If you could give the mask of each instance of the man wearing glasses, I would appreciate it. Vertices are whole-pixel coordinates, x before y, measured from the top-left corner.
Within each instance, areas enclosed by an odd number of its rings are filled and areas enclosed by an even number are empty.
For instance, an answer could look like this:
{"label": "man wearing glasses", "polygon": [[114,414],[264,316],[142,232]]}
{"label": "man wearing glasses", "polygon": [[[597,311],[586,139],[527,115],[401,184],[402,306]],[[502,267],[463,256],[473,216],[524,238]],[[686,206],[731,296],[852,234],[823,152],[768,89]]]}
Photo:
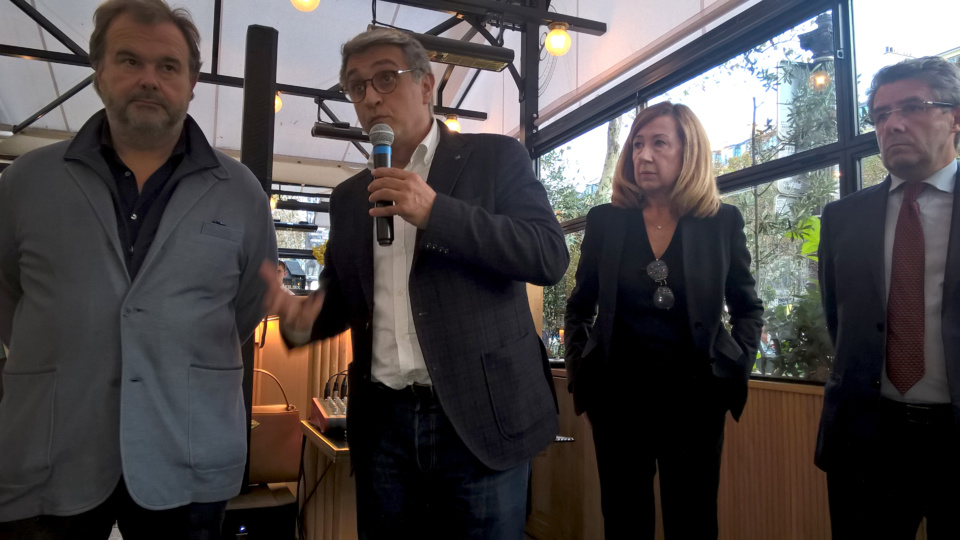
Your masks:
{"label": "man wearing glasses", "polygon": [[[530,459],[552,442],[558,429],[557,409],[545,351],[537,334],[526,297],[525,282],[548,286],[560,280],[569,264],[564,237],[542,186],[535,177],[527,151],[515,140],[499,135],[457,135],[432,118],[431,99],[435,81],[425,49],[404,32],[379,28],[358,35],[342,47],[341,87],[354,104],[361,125],[368,134],[376,124],[388,124],[395,135],[392,167],[364,171],[336,187],[331,199],[331,233],[319,292],[305,299],[281,294],[266,267],[263,276],[271,284],[267,309],[280,314],[284,333],[289,343],[301,344],[352,329],[353,350],[347,430],[357,483],[358,521],[361,538],[523,538]],[[393,245],[378,245],[372,217],[397,216]],[[393,206],[373,207],[376,201],[393,201]]]}
{"label": "man wearing glasses", "polygon": [[921,520],[926,516],[928,539],[960,538],[960,386],[960,199],[957,195],[957,147],[960,142],[960,69],[937,56],[908,60],[879,70],[868,93],[868,110],[889,176],[879,185],[859,191],[824,207],[819,256],[821,287],[826,318],[836,351],[834,370],[826,386],[816,457],[817,465],[827,472],[833,538],[914,539]]}

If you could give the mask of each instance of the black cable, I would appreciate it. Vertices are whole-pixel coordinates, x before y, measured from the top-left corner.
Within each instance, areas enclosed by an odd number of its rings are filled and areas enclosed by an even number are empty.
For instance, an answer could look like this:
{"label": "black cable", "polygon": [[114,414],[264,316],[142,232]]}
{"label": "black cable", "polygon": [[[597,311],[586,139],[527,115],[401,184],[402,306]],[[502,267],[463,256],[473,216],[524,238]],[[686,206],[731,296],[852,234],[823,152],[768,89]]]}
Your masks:
{"label": "black cable", "polygon": [[298,531],[298,540],[305,540],[305,533],[303,529],[302,514],[299,503],[300,495],[300,485],[301,477],[305,482],[304,458],[306,442],[307,442],[306,436],[303,435],[301,443],[301,452],[299,464],[298,479],[298,483],[296,493],[296,500],[297,512],[296,523]]}
{"label": "black cable", "polygon": [[[304,499],[302,507],[300,506],[298,501],[298,524],[300,536],[300,540],[304,540],[305,536],[303,529],[304,511],[310,500],[316,492],[320,484],[323,480],[325,476],[334,463],[331,459],[328,464],[317,480],[309,495]],[[301,473],[304,474],[304,481],[306,479],[301,466]],[[298,490],[298,500],[299,498],[299,488]]]}

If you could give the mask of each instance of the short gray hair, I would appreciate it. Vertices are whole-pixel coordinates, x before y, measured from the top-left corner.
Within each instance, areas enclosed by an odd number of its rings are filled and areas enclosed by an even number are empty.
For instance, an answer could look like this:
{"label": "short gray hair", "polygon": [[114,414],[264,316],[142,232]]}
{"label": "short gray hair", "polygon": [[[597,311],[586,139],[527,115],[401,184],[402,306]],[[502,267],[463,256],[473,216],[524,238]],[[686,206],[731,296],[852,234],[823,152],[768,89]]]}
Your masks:
{"label": "short gray hair", "polygon": [[421,43],[410,34],[396,29],[377,27],[357,35],[343,45],[341,51],[342,61],[339,78],[340,85],[344,86],[346,82],[346,73],[348,60],[351,56],[363,53],[374,47],[386,45],[400,47],[408,68],[412,70],[415,80],[419,81],[426,74],[431,72],[429,55]]}
{"label": "short gray hair", "polygon": [[[906,59],[898,63],[881,68],[876,74],[867,93],[867,100],[868,112],[872,116],[875,97],[879,87],[902,80],[917,80],[927,84],[933,93],[937,101],[960,106],[960,67],[938,56]],[[960,132],[955,138],[955,145],[960,145]]]}
{"label": "short gray hair", "polygon": [[189,12],[184,8],[171,9],[163,0],[108,0],[99,6],[94,13],[94,29],[89,41],[89,57],[92,65],[96,71],[104,60],[107,31],[112,21],[123,14],[129,14],[134,21],[140,24],[154,25],[168,22],[176,26],[182,33],[189,49],[189,66],[190,74],[195,77],[199,75],[201,64],[199,44],[200,34]]}

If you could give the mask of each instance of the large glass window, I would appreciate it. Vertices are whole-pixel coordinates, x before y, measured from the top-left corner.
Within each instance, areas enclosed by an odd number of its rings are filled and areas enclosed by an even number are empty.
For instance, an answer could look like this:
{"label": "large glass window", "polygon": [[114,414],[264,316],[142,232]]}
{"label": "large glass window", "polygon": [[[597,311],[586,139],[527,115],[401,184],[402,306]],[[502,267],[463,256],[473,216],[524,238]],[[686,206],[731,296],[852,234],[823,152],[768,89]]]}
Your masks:
{"label": "large glass window", "polygon": [[861,188],[866,188],[878,184],[884,180],[888,173],[882,162],[879,153],[860,159],[860,172]]}
{"label": "large glass window", "polygon": [[718,176],[837,141],[836,92],[834,82],[834,46],[832,12],[827,12],[810,19],[689,81],[651,99],[650,104],[666,101],[685,104],[691,108],[704,126],[711,141],[715,166]]}
{"label": "large glass window", "polygon": [[621,116],[591,130],[568,143],[540,157],[540,176],[554,209],[562,223],[586,215],[590,208],[610,201],[612,180],[616,164],[637,111],[631,110]]}
{"label": "large glass window", "polygon": [[280,192],[274,195],[272,201],[274,222],[277,230],[277,243],[281,262],[286,274],[283,281],[286,287],[295,291],[315,290],[318,286],[318,278],[321,267],[322,251],[329,234],[329,213],[317,211],[322,199],[315,194],[305,195]]}
{"label": "large glass window", "polygon": [[551,358],[563,358],[564,352],[562,343],[565,308],[566,302],[575,285],[575,274],[580,258],[580,248],[583,238],[583,230],[566,235],[568,249],[571,255],[570,264],[562,280],[555,285],[544,288],[543,301],[543,333],[542,337]]}
{"label": "large glass window", "polygon": [[745,223],[744,231],[751,256],[756,287],[765,307],[762,343],[754,369],[755,374],[825,381],[829,373],[832,351],[822,312],[817,271],[817,253],[820,235],[820,216],[823,206],[838,197],[838,168],[829,166],[723,195],[724,202],[737,206],[743,215]]}
{"label": "large glass window", "polygon": [[955,63],[960,59],[960,35],[957,31],[954,16],[957,12],[957,3],[952,0],[914,0],[907,4],[899,0],[853,0],[854,46],[856,68],[860,126],[862,132],[873,131],[872,127],[863,122],[866,114],[867,91],[877,71],[884,66],[894,64],[908,58],[927,56],[941,56]]}

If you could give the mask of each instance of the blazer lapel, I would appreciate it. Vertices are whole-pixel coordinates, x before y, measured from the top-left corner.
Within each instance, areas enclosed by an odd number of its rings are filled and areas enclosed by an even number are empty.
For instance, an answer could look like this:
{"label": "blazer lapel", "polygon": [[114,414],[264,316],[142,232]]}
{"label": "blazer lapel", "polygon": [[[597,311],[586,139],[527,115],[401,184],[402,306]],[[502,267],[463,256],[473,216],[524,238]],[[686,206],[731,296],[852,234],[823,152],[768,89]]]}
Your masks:
{"label": "blazer lapel", "polygon": [[960,171],[959,169],[954,182],[952,214],[944,279],[943,312],[958,308],[953,304],[960,294],[960,256],[960,192]]}
{"label": "blazer lapel", "polygon": [[604,356],[609,357],[609,345],[612,339],[613,323],[616,310],[617,288],[624,242],[626,232],[628,212],[619,210],[611,211],[609,226],[604,229],[604,241],[600,259],[599,278],[599,303],[598,324],[602,318],[600,341],[604,348]]}
{"label": "blazer lapel", "polygon": [[439,128],[439,140],[426,182],[438,194],[451,195],[469,154],[469,149],[464,138],[457,134],[451,132],[442,124]]}
{"label": "blazer lapel", "polygon": [[886,313],[886,304],[887,298],[885,270],[885,244],[884,240],[887,203],[891,180],[889,176],[879,186],[876,191],[865,198],[858,210],[859,214],[869,219],[862,220],[862,225],[859,236],[860,240],[858,244],[859,252],[856,256],[858,260],[864,261],[867,274],[865,278],[871,280],[871,287],[880,303],[883,312]]}
{"label": "blazer lapel", "polygon": [[703,321],[712,318],[703,312],[718,304],[722,304],[716,297],[717,290],[723,291],[723,283],[717,288],[711,278],[717,275],[716,268],[718,261],[722,261],[724,254],[717,251],[730,248],[718,236],[718,224],[716,219],[705,219],[688,216],[680,218],[680,228],[684,273],[683,278],[687,301],[688,321],[697,349],[709,352],[708,332],[696,332],[697,324],[703,325]]}
{"label": "blazer lapel", "polygon": [[[439,141],[430,167],[430,171],[426,182],[436,193],[450,196],[453,192],[455,185],[459,179],[470,152],[470,148],[465,139],[458,134],[451,132],[441,123],[439,127]],[[412,264],[412,268],[416,267],[420,252],[420,240],[424,231],[418,229],[416,236],[416,245]]]}
{"label": "blazer lapel", "polygon": [[957,322],[960,318],[960,304],[960,238],[960,171],[959,169],[954,182],[952,213],[945,268],[941,317],[942,323],[942,330],[948,382],[953,403],[956,412],[960,399],[960,334],[956,330]]}
{"label": "blazer lapel", "polygon": [[[374,220],[369,218],[370,203],[368,201],[367,188],[373,180],[373,176],[368,171],[364,182],[358,182],[359,193],[350,199],[358,201],[358,206],[352,214],[358,216],[360,223],[357,228],[360,236],[358,240],[365,249],[358,250],[360,256],[357,260],[358,270],[358,275],[368,311],[371,317],[373,312],[373,282],[374,278],[373,261],[374,238],[373,236]],[[395,221],[402,218],[394,217]]]}
{"label": "blazer lapel", "polygon": [[162,216],[157,232],[145,258],[139,275],[145,274],[154,262],[165,243],[184,217],[203,197],[212,186],[220,180],[220,176],[227,173],[222,167],[189,176],[181,180],[175,188]]}
{"label": "blazer lapel", "polygon": [[[98,171],[93,163],[87,161],[79,162],[69,160],[63,163],[91,205],[99,221],[103,227],[120,264],[126,273],[126,264],[119,237],[117,218],[114,209],[114,203],[109,188],[105,182],[112,177],[108,171]],[[92,167],[97,174],[92,174],[85,167]]]}

